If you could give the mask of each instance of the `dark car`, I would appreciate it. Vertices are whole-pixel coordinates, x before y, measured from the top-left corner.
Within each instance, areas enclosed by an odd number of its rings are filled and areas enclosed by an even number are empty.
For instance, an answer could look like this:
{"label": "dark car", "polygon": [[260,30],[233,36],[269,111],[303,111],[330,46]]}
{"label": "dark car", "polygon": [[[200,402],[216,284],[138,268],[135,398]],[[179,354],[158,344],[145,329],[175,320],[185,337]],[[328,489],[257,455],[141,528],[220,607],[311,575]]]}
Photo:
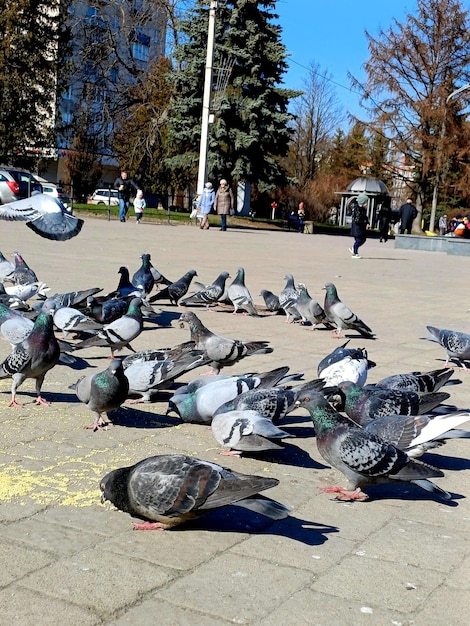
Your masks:
{"label": "dark car", "polygon": [[42,192],[42,186],[31,173],[23,169],[7,166],[0,166],[0,204],[7,204],[25,198],[30,197],[33,192]]}

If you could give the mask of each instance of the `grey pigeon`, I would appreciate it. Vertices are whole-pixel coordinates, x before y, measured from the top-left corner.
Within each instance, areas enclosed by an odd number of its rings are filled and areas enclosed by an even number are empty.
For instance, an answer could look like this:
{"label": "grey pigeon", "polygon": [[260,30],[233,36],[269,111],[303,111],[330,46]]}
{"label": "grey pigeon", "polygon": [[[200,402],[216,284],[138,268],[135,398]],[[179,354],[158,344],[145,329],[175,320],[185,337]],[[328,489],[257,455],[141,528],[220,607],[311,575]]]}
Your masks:
{"label": "grey pigeon", "polygon": [[66,338],[69,332],[76,333],[95,331],[101,330],[104,326],[73,307],[62,306],[57,309],[54,315],[54,323],[56,327],[62,331],[63,338]]}
{"label": "grey pigeon", "polygon": [[108,294],[107,294],[106,298],[116,298],[139,297],[143,294],[143,288],[133,284],[130,280],[128,267],[122,266],[118,269],[118,274],[120,274],[120,278],[116,290]]}
{"label": "grey pigeon", "polygon": [[307,391],[299,395],[298,403],[310,413],[314,425],[318,450],[323,458],[330,464],[345,475],[349,482],[348,489],[341,487],[326,488],[324,491],[337,493],[337,498],[345,500],[364,500],[368,497],[361,489],[366,486],[380,483],[398,481],[412,483],[446,500],[451,499],[451,495],[434,484],[428,479],[443,476],[443,472],[431,466],[411,458],[399,448],[362,428],[352,420],[334,410],[320,392]]}
{"label": "grey pigeon", "polygon": [[5,292],[9,295],[22,300],[25,301],[35,296],[44,296],[49,289],[45,282],[32,282],[34,283],[22,284],[17,284],[5,287]]}
{"label": "grey pigeon", "polygon": [[29,311],[30,309],[29,305],[21,298],[16,295],[7,293],[4,285],[0,281],[0,304],[4,305],[9,308],[14,309],[18,311]]}
{"label": "grey pigeon", "polygon": [[153,277],[155,286],[157,286],[161,284],[167,285],[171,284],[172,281],[166,278],[158,269],[153,266],[151,262],[151,257],[149,253],[149,267]]}
{"label": "grey pigeon", "polygon": [[336,335],[340,337],[343,330],[354,330],[360,333],[364,337],[371,339],[375,338],[375,335],[370,328],[339,299],[336,287],[331,283],[327,283],[323,286],[326,291],[324,305],[324,309],[327,316],[330,321],[336,329]]}
{"label": "grey pigeon", "polygon": [[126,314],[115,320],[106,326],[94,336],[84,340],[74,346],[74,350],[96,346],[109,347],[111,350],[111,358],[115,359],[114,352],[123,348],[127,347],[132,350],[130,343],[143,331],[143,320],[141,310],[142,302],[141,298],[136,297],[131,300]]}
{"label": "grey pigeon", "polygon": [[85,313],[96,321],[102,324],[108,324],[119,318],[126,313],[129,305],[128,299],[111,298],[100,302],[90,295],[87,299],[87,304],[84,310]]}
{"label": "grey pigeon", "polygon": [[36,274],[28,265],[22,256],[17,252],[13,254],[15,263],[15,267],[12,273],[9,275],[8,280],[18,285],[26,285],[38,282],[38,279]]}
{"label": "grey pigeon", "polygon": [[301,316],[303,322],[310,322],[312,325],[312,330],[316,329],[318,325],[322,324],[327,328],[332,329],[333,327],[329,321],[322,306],[310,296],[306,287],[304,284],[298,284],[298,297],[295,304],[295,308]]}
{"label": "grey pigeon", "polygon": [[151,257],[149,253],[143,253],[141,256],[141,265],[139,269],[135,272],[132,278],[132,284],[140,288],[144,297],[151,293],[155,283],[154,274],[152,273],[152,269],[150,261]]}
{"label": "grey pigeon", "polygon": [[238,310],[240,310],[252,316],[258,316],[258,314],[251,295],[245,283],[245,271],[243,267],[237,269],[237,273],[234,279],[227,289],[227,294],[234,307],[233,313],[236,314]]}
{"label": "grey pigeon", "polygon": [[216,414],[212,419],[211,428],[214,435],[219,444],[229,449],[221,454],[239,456],[240,452],[260,452],[270,450],[282,449],[278,442],[285,438],[294,436],[276,427],[271,420],[255,410],[242,410],[238,409]]}
{"label": "grey pigeon", "polygon": [[260,294],[263,298],[265,303],[266,309],[273,314],[276,314],[280,312],[284,312],[280,305],[279,297],[272,292],[264,289],[265,290],[261,290]]}
{"label": "grey pigeon", "polygon": [[226,281],[229,277],[229,273],[225,271],[219,274],[219,275],[213,283],[200,289],[195,293],[181,301],[182,306],[205,305],[207,307],[217,303],[223,295],[225,291],[225,285]]}
{"label": "grey pigeon", "polygon": [[116,469],[105,476],[100,484],[102,502],[111,501],[115,507],[135,517],[145,520],[144,523],[134,523],[134,529],[164,529],[173,527],[200,516],[214,509],[229,505],[240,506],[264,515],[274,520],[285,519],[290,511],[281,504],[258,494],[262,491],[278,485],[279,481],[274,478],[241,474],[213,463],[184,455],[161,455],[145,459],[132,466]]}
{"label": "grey pigeon", "polygon": [[431,326],[426,326],[427,330],[430,332],[431,336],[425,339],[438,343],[445,348],[447,355],[445,366],[446,368],[451,360],[455,360],[460,364],[463,369],[470,369],[464,362],[470,359],[470,335],[465,333],[451,330],[441,329]]}
{"label": "grey pigeon", "polygon": [[195,342],[195,348],[199,350],[203,350],[211,362],[210,364],[214,373],[218,373],[222,367],[232,365],[245,357],[257,354],[265,354],[270,353],[274,350],[268,346],[268,341],[251,341],[247,342],[237,339],[228,338],[214,333],[205,327],[196,315],[191,311],[185,311],[180,317],[180,323],[186,322],[190,328],[191,340]]}
{"label": "grey pigeon", "polygon": [[75,217],[69,212],[58,198],[54,198],[49,195],[43,194],[34,194],[29,198],[16,201],[10,204],[0,205],[0,219],[12,221],[26,221],[29,228],[42,237],[52,240],[64,241],[72,238],[79,234],[83,225],[83,220]]}
{"label": "grey pigeon", "polygon": [[448,382],[455,371],[451,368],[444,368],[425,372],[412,372],[405,374],[397,374],[386,377],[375,383],[376,387],[414,391],[418,393],[423,393],[437,391]]}
{"label": "grey pigeon", "polygon": [[17,345],[26,339],[34,326],[34,322],[30,319],[19,315],[8,319],[1,323],[0,327],[0,331],[3,337],[13,346]]}
{"label": "grey pigeon", "polygon": [[2,253],[1,251],[0,253],[0,281],[6,280],[8,276],[13,272],[15,268],[14,264],[7,260]]}
{"label": "grey pigeon", "polygon": [[459,411],[440,415],[396,415],[379,417],[367,423],[364,427],[367,431],[373,433],[406,452],[409,457],[416,458],[427,452],[444,444],[450,439],[459,438],[470,438],[470,431],[455,428],[470,420],[470,411]]}
{"label": "grey pigeon", "polygon": [[354,349],[345,347],[349,341],[342,346],[334,349],[329,355],[320,361],[317,367],[318,377],[325,381],[325,386],[332,385],[336,385],[344,381],[350,381],[363,386],[367,380],[368,370],[376,365],[375,363],[368,358],[367,351],[363,348]]}
{"label": "grey pigeon", "polygon": [[[70,292],[60,293],[49,296],[49,298],[54,299],[58,307],[76,307],[79,305],[83,305],[82,303],[86,302],[87,298],[91,297],[103,290],[99,287],[82,290],[74,291]],[[45,298],[45,295],[40,297]]]}
{"label": "grey pigeon", "polygon": [[197,274],[196,270],[192,269],[185,273],[182,277],[157,293],[149,299],[150,303],[163,299],[169,299],[172,305],[177,305],[180,299],[184,297],[188,291],[192,280]]}
{"label": "grey pigeon", "polygon": [[60,348],[53,331],[53,316],[55,309],[55,302],[46,300],[34,323],[33,328],[25,340],[15,346],[12,352],[0,365],[0,378],[13,377],[10,406],[23,406],[16,402],[16,392],[20,385],[28,378],[36,379],[36,405],[50,405],[41,397],[41,389],[46,373],[56,365],[60,356]]}
{"label": "grey pigeon", "polygon": [[[344,410],[349,417],[359,424],[364,425],[372,419],[387,415],[417,415],[427,413],[449,398],[450,394],[443,392],[435,392],[420,394],[410,391],[394,389],[387,389],[376,387],[370,388],[362,388],[352,382],[344,381],[336,387],[342,397],[344,405]],[[336,388],[334,387],[324,390],[327,394]]]}
{"label": "grey pigeon", "polygon": [[270,419],[273,423],[277,423],[281,419],[289,412],[295,408],[295,403],[297,398],[297,394],[295,390],[278,387],[263,388],[257,387],[240,394],[219,406],[213,416],[235,410],[253,410]]}
{"label": "grey pigeon", "polygon": [[294,279],[292,274],[288,274],[285,276],[286,284],[279,296],[279,302],[287,317],[286,321],[290,323],[291,321],[300,320],[301,316],[296,307],[296,303],[299,295],[297,290],[295,287]]}
{"label": "grey pigeon", "polygon": [[77,381],[71,388],[75,389],[76,394],[79,400],[83,403],[92,411],[95,416],[94,424],[88,428],[95,431],[102,428],[106,423],[102,416],[103,413],[107,413],[119,407],[126,400],[129,388],[129,384],[124,372],[122,365],[122,361],[118,359],[113,359],[106,370],[97,373],[85,375]]}

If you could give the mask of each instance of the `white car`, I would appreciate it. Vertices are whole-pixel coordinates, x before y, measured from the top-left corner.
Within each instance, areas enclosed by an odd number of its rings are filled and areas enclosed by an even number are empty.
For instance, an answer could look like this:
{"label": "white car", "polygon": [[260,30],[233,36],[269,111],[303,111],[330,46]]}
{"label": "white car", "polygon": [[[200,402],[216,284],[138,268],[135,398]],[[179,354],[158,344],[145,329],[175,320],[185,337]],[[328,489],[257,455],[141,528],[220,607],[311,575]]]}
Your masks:
{"label": "white car", "polygon": [[113,189],[107,189],[101,188],[96,190],[88,197],[87,202],[88,204],[103,205],[107,205],[109,204],[114,206],[119,205],[118,191]]}
{"label": "white car", "polygon": [[43,189],[43,193],[51,196],[58,199],[64,204],[65,208],[68,208],[71,202],[70,198],[62,187],[57,186],[55,183],[51,183],[47,181],[40,181]]}

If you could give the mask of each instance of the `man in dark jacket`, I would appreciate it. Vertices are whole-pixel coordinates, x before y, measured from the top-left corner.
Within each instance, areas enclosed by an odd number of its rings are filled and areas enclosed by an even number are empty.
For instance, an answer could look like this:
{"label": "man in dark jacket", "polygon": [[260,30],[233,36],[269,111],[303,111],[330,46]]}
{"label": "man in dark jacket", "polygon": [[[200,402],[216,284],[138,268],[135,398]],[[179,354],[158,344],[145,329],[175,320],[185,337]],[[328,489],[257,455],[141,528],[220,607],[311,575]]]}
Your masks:
{"label": "man in dark jacket", "polygon": [[416,207],[412,203],[412,199],[408,198],[405,204],[402,205],[399,210],[400,216],[400,234],[404,234],[406,229],[407,234],[411,234],[412,225],[414,220],[418,214]]}
{"label": "man in dark jacket", "polygon": [[125,222],[130,203],[131,189],[138,190],[138,185],[131,179],[129,179],[126,171],[121,171],[121,175],[115,180],[114,184],[114,188],[118,190],[119,203],[120,211],[120,221]]}
{"label": "man in dark jacket", "polygon": [[363,258],[358,253],[358,248],[366,242],[367,230],[369,223],[367,212],[368,196],[365,194],[359,194],[351,203],[352,213],[351,234],[354,238],[354,242],[353,247],[349,248],[353,259],[359,259]]}

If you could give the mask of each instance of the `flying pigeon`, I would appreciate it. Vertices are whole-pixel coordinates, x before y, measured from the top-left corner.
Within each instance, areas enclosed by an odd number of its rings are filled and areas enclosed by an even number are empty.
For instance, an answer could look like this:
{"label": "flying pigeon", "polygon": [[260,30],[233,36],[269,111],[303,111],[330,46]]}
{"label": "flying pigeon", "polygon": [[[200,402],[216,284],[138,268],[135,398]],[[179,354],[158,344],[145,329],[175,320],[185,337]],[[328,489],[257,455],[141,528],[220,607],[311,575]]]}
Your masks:
{"label": "flying pigeon", "polygon": [[373,433],[404,451],[412,458],[416,458],[427,452],[444,444],[450,439],[459,438],[470,438],[470,431],[455,428],[470,420],[470,411],[457,411],[452,413],[437,415],[396,415],[379,417],[368,422],[364,427],[368,432]]}
{"label": "flying pigeon", "polygon": [[[15,267],[12,273],[8,275],[8,280],[18,285],[27,285],[33,283],[37,283],[38,279],[36,274],[28,265],[22,256],[17,252],[13,254],[15,262]],[[16,201],[15,203],[21,201]]]}
{"label": "flying pigeon", "polygon": [[279,297],[272,292],[268,290],[261,290],[260,294],[263,298],[265,303],[266,309],[273,314],[276,314],[280,312],[284,312],[280,305]]}
{"label": "flying pigeon", "polygon": [[358,424],[365,425],[369,420],[386,415],[418,415],[427,413],[449,398],[450,394],[442,392],[435,392],[420,394],[410,391],[375,387],[371,388],[363,388],[349,381],[345,381],[334,387],[323,389],[328,396],[333,390],[337,389],[342,397],[346,414]]}
{"label": "flying pigeon", "polygon": [[345,347],[349,341],[339,347],[335,348],[329,355],[320,361],[317,367],[318,377],[325,381],[325,386],[333,386],[345,381],[351,381],[363,387],[367,379],[368,370],[376,365],[374,362],[368,359],[368,355],[366,350],[362,348],[355,349]]}
{"label": "flying pigeon", "polygon": [[465,361],[470,359],[470,335],[465,333],[456,331],[436,328],[432,326],[428,326],[426,327],[432,336],[425,338],[428,340],[439,343],[447,351],[447,358],[445,364],[446,368],[449,364],[450,360],[457,360],[463,369],[469,369],[465,363]]}
{"label": "flying pigeon", "polygon": [[207,308],[214,304],[216,304],[223,295],[225,291],[225,285],[226,281],[229,277],[229,273],[225,271],[219,274],[219,275],[213,283],[200,289],[195,293],[181,301],[181,305],[185,306],[200,305],[205,305]]}
{"label": "flying pigeon", "polygon": [[41,397],[41,390],[45,374],[58,363],[60,355],[60,348],[53,331],[53,316],[55,309],[55,302],[46,300],[41,311],[35,321],[31,331],[25,340],[15,346],[12,352],[0,365],[0,378],[13,377],[10,406],[23,406],[16,402],[16,391],[25,379],[32,378],[36,380],[36,405],[50,405]]}
{"label": "flying pigeon", "polygon": [[329,321],[322,306],[310,296],[306,287],[304,284],[299,284],[297,289],[298,293],[298,297],[295,303],[295,307],[299,314],[301,315],[303,323],[308,322],[312,323],[312,330],[315,330],[318,325],[322,324],[328,328],[333,329],[332,325]]}
{"label": "flying pigeon", "polygon": [[134,274],[132,278],[132,284],[139,288],[144,296],[145,297],[151,292],[156,281],[155,280],[150,261],[151,255],[147,253],[141,254],[141,266]]}
{"label": "flying pigeon", "polygon": [[14,264],[7,260],[2,253],[1,251],[0,254],[0,281],[4,281],[14,270],[15,268]]}
{"label": "flying pigeon", "polygon": [[142,302],[141,298],[136,297],[131,300],[127,311],[124,315],[107,325],[94,336],[84,340],[74,346],[74,350],[96,346],[100,346],[104,347],[109,346],[111,350],[111,358],[115,359],[114,352],[127,346],[131,350],[130,342],[134,340],[143,330],[143,320],[141,310]]}
{"label": "flying pigeon", "polygon": [[87,316],[79,310],[72,307],[68,307],[62,306],[55,311],[54,318],[53,317],[55,326],[62,331],[62,335],[65,340],[69,332],[77,333],[102,330],[103,325],[91,318]]}
{"label": "flying pigeon", "polygon": [[212,419],[211,428],[214,435],[219,444],[228,449],[220,454],[227,455],[240,456],[240,452],[258,452],[282,449],[278,442],[285,438],[294,436],[276,427],[271,420],[255,410],[242,410],[238,409],[216,414]]}
{"label": "flying pigeon", "polygon": [[163,299],[169,299],[172,305],[177,305],[180,299],[184,297],[188,291],[189,287],[194,276],[197,276],[197,273],[193,268],[187,272],[179,279],[158,292],[149,299],[150,303]]}
{"label": "flying pigeon", "polygon": [[339,299],[335,285],[331,283],[327,283],[323,286],[326,291],[324,305],[324,309],[327,316],[330,321],[336,329],[336,333],[337,337],[341,337],[342,330],[354,330],[360,333],[364,337],[371,339],[375,338],[375,335],[370,328]]}
{"label": "flying pigeon", "polygon": [[72,238],[79,234],[83,225],[83,220],[75,217],[70,213],[67,210],[60,200],[45,194],[34,194],[29,198],[16,201],[10,204],[0,205],[0,219],[12,221],[26,221],[29,228],[42,237],[52,240],[64,241]]}
{"label": "flying pigeon", "polygon": [[214,333],[207,329],[192,311],[185,311],[180,317],[180,323],[187,322],[190,329],[190,339],[195,342],[195,348],[204,351],[211,362],[210,364],[214,373],[218,373],[222,367],[232,365],[245,357],[257,354],[266,354],[270,353],[274,350],[268,346],[268,341],[257,341],[245,342],[241,340],[228,338]]}
{"label": "flying pigeon", "polygon": [[251,295],[245,284],[245,271],[243,267],[238,268],[237,273],[234,279],[227,289],[227,294],[234,307],[233,313],[236,314],[238,310],[240,310],[252,316],[258,316],[258,314]]}
{"label": "flying pigeon", "polygon": [[129,389],[129,384],[123,369],[121,359],[113,359],[106,370],[81,377],[71,388],[75,389],[76,394],[79,400],[83,403],[94,413],[95,417],[93,425],[88,427],[94,431],[101,429],[107,425],[102,415],[120,407],[127,397]]}
{"label": "flying pigeon", "polygon": [[173,527],[223,506],[232,505],[244,507],[275,520],[287,518],[289,510],[281,504],[265,497],[256,495],[260,492],[278,485],[279,481],[274,478],[241,474],[213,463],[184,455],[162,455],[147,458],[132,466],[116,469],[105,476],[100,484],[102,502],[111,501],[115,507],[135,517],[145,520],[144,523],[134,523],[134,529],[164,529]]}
{"label": "flying pigeon", "polygon": [[451,368],[444,368],[426,372],[413,372],[405,374],[395,374],[382,379],[375,384],[376,387],[414,391],[418,393],[423,393],[437,391],[448,382],[455,371]]}
{"label": "flying pigeon", "polygon": [[345,475],[349,482],[348,489],[341,487],[331,487],[324,489],[324,491],[337,493],[337,498],[343,500],[364,500],[368,497],[361,489],[366,486],[384,482],[400,481],[413,483],[447,501],[451,496],[428,479],[443,476],[443,472],[420,461],[410,458],[405,452],[374,434],[367,431],[350,419],[334,410],[320,392],[308,391],[299,395],[298,403],[310,413],[314,425],[318,450],[326,461]]}
{"label": "flying pigeon", "polygon": [[296,303],[299,295],[294,283],[294,279],[292,274],[288,274],[285,276],[286,284],[279,296],[279,304],[287,316],[286,321],[289,322],[301,319],[301,316],[296,307]]}

